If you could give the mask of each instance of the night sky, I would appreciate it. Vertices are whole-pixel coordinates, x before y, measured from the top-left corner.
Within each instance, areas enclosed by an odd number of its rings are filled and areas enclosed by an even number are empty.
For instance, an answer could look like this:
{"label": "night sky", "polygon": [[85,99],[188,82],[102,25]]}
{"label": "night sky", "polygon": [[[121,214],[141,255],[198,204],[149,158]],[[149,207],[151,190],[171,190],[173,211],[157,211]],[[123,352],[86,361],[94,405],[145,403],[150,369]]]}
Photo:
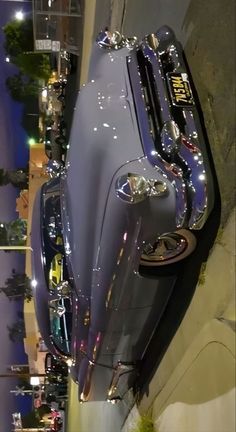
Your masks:
{"label": "night sky", "polygon": [[[7,91],[5,84],[6,77],[17,72],[14,66],[5,62],[6,55],[4,51],[4,36],[2,28],[6,23],[14,17],[14,13],[19,10],[26,11],[31,11],[31,2],[25,1],[0,0],[0,168],[9,169],[25,166],[27,162],[28,155],[27,136],[21,125],[21,119],[23,106],[19,103],[13,101]],[[20,304],[16,302],[12,303],[2,294],[0,294],[0,338],[1,342],[0,353],[0,375],[6,373],[6,369],[9,364],[26,362],[26,358],[21,344],[14,344],[8,339],[7,325],[11,325],[16,319],[16,312],[21,308]],[[11,420],[12,422],[11,413],[22,408],[22,400],[27,410],[28,408],[27,403],[23,401],[23,397],[10,395],[10,389],[15,389],[15,383],[13,379],[4,379],[0,377],[0,393],[1,397],[0,412],[0,432],[10,432],[12,429]],[[0,221],[5,222],[15,219],[18,215],[15,210],[15,202],[17,190],[11,186],[0,187]],[[10,276],[12,267],[19,271],[24,271],[24,255],[17,253],[6,253],[0,250],[0,286],[4,286],[6,278]]]}

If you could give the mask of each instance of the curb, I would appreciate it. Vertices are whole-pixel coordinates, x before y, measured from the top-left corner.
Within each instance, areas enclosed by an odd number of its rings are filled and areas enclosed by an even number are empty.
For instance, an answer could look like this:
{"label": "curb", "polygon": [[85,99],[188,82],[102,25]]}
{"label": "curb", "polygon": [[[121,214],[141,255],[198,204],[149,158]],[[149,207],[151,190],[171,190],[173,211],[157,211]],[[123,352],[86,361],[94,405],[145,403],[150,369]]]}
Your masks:
{"label": "curb", "polygon": [[118,31],[122,32],[123,24],[126,11],[126,6],[127,0],[112,0],[111,3],[111,13],[110,30],[113,31],[117,30]]}
{"label": "curb", "polygon": [[87,80],[89,65],[90,58],[93,41],[93,32],[95,21],[96,3],[98,2],[95,0],[85,0],[84,17],[84,30],[83,34],[82,55],[81,66],[79,87],[81,87]]}
{"label": "curb", "polygon": [[[92,46],[94,42],[94,29],[96,25],[96,11],[98,0],[85,0],[84,17],[84,29],[83,36],[82,55],[81,68],[80,83],[80,87],[87,82],[88,71],[91,53]],[[110,7],[110,22],[109,27],[111,31],[117,30],[122,32],[123,24],[126,11],[126,6],[127,0],[111,0]]]}

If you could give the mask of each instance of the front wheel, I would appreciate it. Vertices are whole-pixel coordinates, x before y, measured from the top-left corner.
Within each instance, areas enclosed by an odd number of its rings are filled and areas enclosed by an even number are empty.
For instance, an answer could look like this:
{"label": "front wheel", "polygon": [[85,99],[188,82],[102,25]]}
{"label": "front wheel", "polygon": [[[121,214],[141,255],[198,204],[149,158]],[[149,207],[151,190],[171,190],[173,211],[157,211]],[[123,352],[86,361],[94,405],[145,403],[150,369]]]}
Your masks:
{"label": "front wheel", "polygon": [[195,237],[193,233],[186,229],[181,229],[176,231],[168,233],[165,233],[157,237],[156,241],[152,244],[147,244],[144,249],[141,256],[140,265],[144,268],[154,267],[156,268],[166,266],[177,263],[181,261],[187,257],[193,252],[196,247],[197,242]]}

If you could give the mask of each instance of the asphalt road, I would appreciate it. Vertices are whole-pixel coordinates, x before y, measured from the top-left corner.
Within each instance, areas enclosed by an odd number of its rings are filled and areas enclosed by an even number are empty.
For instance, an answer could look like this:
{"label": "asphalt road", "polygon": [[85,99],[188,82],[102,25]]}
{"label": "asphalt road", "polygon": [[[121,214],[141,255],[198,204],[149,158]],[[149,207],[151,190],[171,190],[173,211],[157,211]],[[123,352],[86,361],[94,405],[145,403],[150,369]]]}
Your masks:
{"label": "asphalt road", "polygon": [[[190,69],[199,95],[209,139],[209,144],[212,152],[222,200],[222,212],[220,208],[219,194],[216,186],[216,206],[206,226],[199,236],[199,242],[195,254],[190,257],[183,271],[180,271],[172,298],[154,336],[140,369],[140,375],[137,383],[141,396],[148,393],[148,385],[184,315],[186,309],[191,301],[194,294],[202,262],[206,262],[208,253],[213,244],[220,221],[224,224],[235,202],[234,144],[235,92],[232,81],[235,69],[235,59],[231,54],[233,45],[235,47],[233,25],[234,9],[233,0],[227,1],[222,11],[222,0],[210,0],[206,2],[202,0],[149,0],[147,8],[147,2],[143,0],[126,0],[122,28],[124,34],[129,35],[135,34],[139,37],[156,29],[163,24],[169,24],[175,31],[177,36],[184,46]],[[72,387],[72,395],[69,416],[73,417],[73,422],[67,432],[119,432],[129,409],[132,404],[132,398],[128,394],[126,400],[117,406],[112,406],[102,403],[92,403],[88,405],[78,405],[76,398],[76,388]],[[99,23],[102,24],[102,9]],[[225,173],[225,166],[227,166],[227,177]]]}

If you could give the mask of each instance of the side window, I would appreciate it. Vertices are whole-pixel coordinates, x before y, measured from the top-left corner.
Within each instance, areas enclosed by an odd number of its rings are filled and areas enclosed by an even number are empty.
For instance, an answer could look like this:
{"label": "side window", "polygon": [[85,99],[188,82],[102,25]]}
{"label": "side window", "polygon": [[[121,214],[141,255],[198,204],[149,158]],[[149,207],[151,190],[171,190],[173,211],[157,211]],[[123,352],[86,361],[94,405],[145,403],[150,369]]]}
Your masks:
{"label": "side window", "polygon": [[57,245],[61,245],[63,242],[62,243],[61,231],[62,229],[60,211],[60,199],[59,195],[54,194],[56,195],[52,195],[46,196],[45,201],[45,220],[47,221],[47,225],[45,227],[48,235],[52,243],[53,243]]}
{"label": "side window", "polygon": [[49,311],[51,332],[54,342],[58,347],[61,351],[68,355],[71,351],[71,343],[72,321],[72,311],[71,302],[70,298],[66,298],[60,297],[61,298],[54,299],[49,301]]}
{"label": "side window", "polygon": [[54,247],[51,251],[51,255],[47,255],[47,257],[48,263],[47,263],[49,271],[48,272],[48,283],[49,289],[50,291],[54,291],[56,289],[57,285],[61,283],[63,281],[67,281],[68,279],[68,273],[65,256],[64,257],[63,240],[61,236],[57,236]]}
{"label": "side window", "polygon": [[59,283],[63,280],[64,280],[63,263],[63,257],[62,253],[57,253],[59,254],[54,255],[50,264],[49,275],[49,289],[50,289],[54,290]]}

